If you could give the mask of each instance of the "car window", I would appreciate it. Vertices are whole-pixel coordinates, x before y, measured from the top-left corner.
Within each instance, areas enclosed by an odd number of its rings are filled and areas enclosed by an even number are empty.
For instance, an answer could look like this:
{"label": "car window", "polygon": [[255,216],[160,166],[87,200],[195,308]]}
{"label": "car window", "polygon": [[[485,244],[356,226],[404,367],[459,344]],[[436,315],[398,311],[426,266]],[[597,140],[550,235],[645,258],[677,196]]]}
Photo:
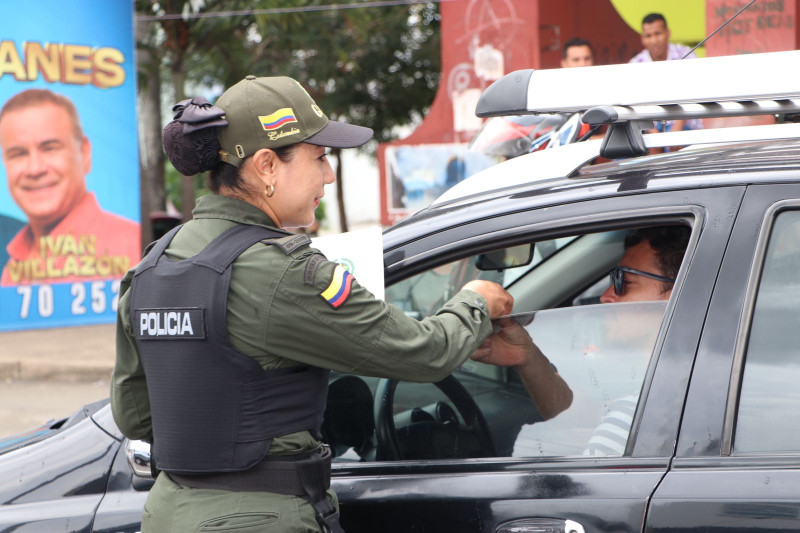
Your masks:
{"label": "car window", "polygon": [[[525,382],[513,367],[500,367],[469,360],[442,384],[394,382],[387,388],[387,380],[349,376],[362,382],[338,386],[333,382],[329,402],[329,413],[323,431],[337,453],[337,461],[533,456],[609,456],[622,455],[667,304],[666,300],[624,303],[600,303],[600,295],[610,286],[609,272],[624,256],[626,229],[570,236],[535,242],[530,263],[487,271],[479,253],[423,272],[387,288],[385,299],[419,320],[434,313],[470,279],[487,279],[503,284],[515,298],[514,310],[525,330],[572,393],[571,405],[553,417],[543,416]],[[505,253],[492,256],[513,257],[510,247]]]}
{"label": "car window", "polygon": [[800,395],[797,385],[800,380],[800,360],[797,356],[797,348],[800,344],[800,235],[800,211],[787,211],[778,215],[773,226],[760,279],[747,345],[735,429],[734,452],[800,452]]}
{"label": "car window", "polygon": [[467,282],[476,279],[485,279],[498,282],[507,287],[543,262],[576,238],[569,237],[536,242],[531,263],[498,271],[479,270],[476,265],[477,255],[440,266],[399,282],[386,288],[386,300],[402,309],[407,314],[415,318],[423,318],[433,314],[454,294]]}
{"label": "car window", "polygon": [[512,456],[623,455],[642,385],[666,306],[666,301],[643,302],[589,305],[579,307],[545,310],[525,315],[526,329],[535,343],[555,366],[572,391],[573,399],[569,408],[552,419],[524,425],[516,438]]}

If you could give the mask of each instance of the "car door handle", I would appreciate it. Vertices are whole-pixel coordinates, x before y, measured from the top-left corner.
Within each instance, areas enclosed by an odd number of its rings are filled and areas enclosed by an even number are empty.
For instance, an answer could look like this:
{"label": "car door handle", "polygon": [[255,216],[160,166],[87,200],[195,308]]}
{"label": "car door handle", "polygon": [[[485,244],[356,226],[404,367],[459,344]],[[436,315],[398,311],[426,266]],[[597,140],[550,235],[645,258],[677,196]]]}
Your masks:
{"label": "car door handle", "polygon": [[151,447],[149,443],[139,440],[127,440],[125,447],[125,451],[128,463],[136,476],[144,478],[152,479],[151,462]]}
{"label": "car door handle", "polygon": [[526,518],[507,522],[498,526],[495,530],[495,533],[585,533],[583,526],[577,522],[569,520],[550,518]]}

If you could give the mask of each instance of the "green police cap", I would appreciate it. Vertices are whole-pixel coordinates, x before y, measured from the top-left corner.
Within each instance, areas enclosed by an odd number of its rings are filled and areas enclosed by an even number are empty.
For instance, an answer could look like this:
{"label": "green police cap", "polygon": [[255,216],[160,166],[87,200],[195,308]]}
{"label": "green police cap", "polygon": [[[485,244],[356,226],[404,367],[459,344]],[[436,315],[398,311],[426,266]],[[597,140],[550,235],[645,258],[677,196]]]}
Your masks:
{"label": "green police cap", "polygon": [[302,142],[334,148],[350,148],[363,145],[372,137],[373,131],[369,128],[329,120],[303,87],[294,79],[287,77],[257,77],[250,75],[224,92],[216,102],[216,106],[224,110],[228,126],[217,128],[217,136],[221,147],[220,156],[223,161],[238,167],[244,159],[262,148],[274,149]]}

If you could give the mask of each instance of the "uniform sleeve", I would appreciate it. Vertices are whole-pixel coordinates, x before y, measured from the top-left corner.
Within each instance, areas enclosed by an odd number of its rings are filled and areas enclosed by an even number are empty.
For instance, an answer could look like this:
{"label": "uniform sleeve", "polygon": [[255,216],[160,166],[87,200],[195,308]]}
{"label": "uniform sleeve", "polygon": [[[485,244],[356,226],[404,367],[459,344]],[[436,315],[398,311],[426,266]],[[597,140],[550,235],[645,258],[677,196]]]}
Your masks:
{"label": "uniform sleeve", "polygon": [[398,308],[375,298],[348,272],[313,251],[309,251],[292,260],[276,285],[268,313],[265,345],[274,355],[303,363],[343,372],[421,382],[433,382],[443,379],[468,358],[492,331],[486,300],[474,291],[461,291],[445,304],[437,314],[419,321],[407,316]]}
{"label": "uniform sleeve", "polygon": [[150,406],[144,372],[132,332],[130,316],[130,294],[128,290],[133,277],[133,271],[129,271],[122,280],[118,307],[116,337],[116,359],[112,376],[110,396],[113,417],[117,425],[125,436],[132,439],[152,439],[152,426],[150,412]]}

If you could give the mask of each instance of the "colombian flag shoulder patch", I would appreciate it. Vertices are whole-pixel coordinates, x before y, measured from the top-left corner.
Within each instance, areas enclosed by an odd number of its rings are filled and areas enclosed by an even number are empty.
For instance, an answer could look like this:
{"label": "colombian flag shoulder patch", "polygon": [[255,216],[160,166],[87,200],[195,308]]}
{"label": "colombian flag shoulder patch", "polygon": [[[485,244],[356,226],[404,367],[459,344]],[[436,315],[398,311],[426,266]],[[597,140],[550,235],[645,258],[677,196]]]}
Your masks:
{"label": "colombian flag shoulder patch", "polygon": [[340,265],[336,265],[334,272],[333,277],[329,285],[320,295],[328,304],[335,309],[341,307],[350,295],[352,284],[354,277],[350,272]]}

